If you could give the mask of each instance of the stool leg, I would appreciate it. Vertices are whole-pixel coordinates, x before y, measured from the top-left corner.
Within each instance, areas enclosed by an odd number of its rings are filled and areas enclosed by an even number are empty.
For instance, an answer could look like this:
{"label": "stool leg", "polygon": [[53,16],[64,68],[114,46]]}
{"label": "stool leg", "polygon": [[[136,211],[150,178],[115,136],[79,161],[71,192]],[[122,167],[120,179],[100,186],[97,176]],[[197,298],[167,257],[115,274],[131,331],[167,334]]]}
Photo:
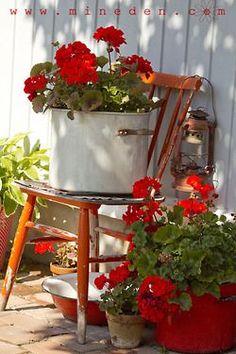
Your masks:
{"label": "stool leg", "polygon": [[30,220],[32,216],[33,211],[36,197],[29,194],[21,215],[11,251],[11,253],[4,281],[2,288],[1,297],[1,301],[0,310],[5,310],[14,282],[19,266],[24,248],[28,229],[25,226],[26,222]]}
{"label": "stool leg", "polygon": [[[90,257],[96,257],[96,259],[99,255],[99,232],[95,231],[95,228],[99,226],[98,217],[98,209],[100,206],[97,207],[89,210],[89,214],[90,234]],[[91,271],[94,272],[99,272],[99,263],[92,263],[91,266]]]}
{"label": "stool leg", "polygon": [[89,210],[84,208],[80,209],[79,225],[78,252],[77,271],[78,291],[77,312],[77,316],[78,342],[83,345],[86,341],[86,329],[87,323],[86,319],[88,299],[88,294],[89,272]]}

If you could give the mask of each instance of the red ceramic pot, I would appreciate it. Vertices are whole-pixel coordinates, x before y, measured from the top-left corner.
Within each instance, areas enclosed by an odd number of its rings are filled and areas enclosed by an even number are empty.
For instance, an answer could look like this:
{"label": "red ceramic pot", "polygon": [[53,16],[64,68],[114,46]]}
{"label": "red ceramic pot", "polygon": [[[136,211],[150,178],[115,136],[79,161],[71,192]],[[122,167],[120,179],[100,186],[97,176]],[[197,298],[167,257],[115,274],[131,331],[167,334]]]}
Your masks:
{"label": "red ceramic pot", "polygon": [[[77,300],[68,298],[64,298],[60,296],[54,295],[52,294],[53,301],[55,305],[62,313],[64,317],[71,320],[76,322],[77,320]],[[100,310],[99,307],[98,302],[92,301],[88,301],[87,318],[87,323],[91,325],[94,325],[103,326],[107,324],[106,315],[105,317],[105,312]]]}
{"label": "red ceramic pot", "polygon": [[[51,294],[55,305],[58,309],[62,312],[63,316],[71,320],[76,321],[77,319],[77,273],[73,273],[69,274],[65,274],[57,276],[50,277],[43,281],[42,285],[43,289]],[[87,322],[88,324],[95,325],[106,325],[107,323],[105,312],[100,310],[99,307],[98,302],[103,291],[96,288],[94,284],[94,279],[103,273],[98,273],[92,272],[89,274],[88,295]]]}
{"label": "red ceramic pot", "polygon": [[209,294],[198,297],[192,294],[192,306],[190,311],[182,311],[174,315],[164,319],[157,325],[156,334],[156,338],[157,342],[168,349],[184,353],[211,353],[220,351],[224,351],[231,348],[234,344],[236,335],[236,298],[229,297],[236,294],[236,284],[229,284],[221,286],[221,299],[219,300]]}

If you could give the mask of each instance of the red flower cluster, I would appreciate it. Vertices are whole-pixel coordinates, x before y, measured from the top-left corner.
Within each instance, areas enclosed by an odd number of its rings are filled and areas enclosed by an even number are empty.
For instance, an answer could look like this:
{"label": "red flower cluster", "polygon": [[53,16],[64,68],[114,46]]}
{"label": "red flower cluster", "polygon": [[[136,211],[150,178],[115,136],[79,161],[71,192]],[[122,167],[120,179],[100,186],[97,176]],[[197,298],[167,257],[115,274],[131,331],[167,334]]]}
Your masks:
{"label": "red flower cluster", "polygon": [[159,193],[161,185],[158,180],[147,176],[142,179],[135,182],[133,186],[133,194],[134,198],[147,198],[147,201],[144,203],[129,205],[126,212],[123,215],[123,219],[127,225],[131,225],[133,223],[137,221],[142,221],[146,223],[151,223],[153,220],[154,214],[157,213],[160,215],[162,215],[160,208],[160,203],[148,198],[150,195],[152,189]]}
{"label": "red flower cluster", "polygon": [[86,84],[90,82],[96,83],[98,79],[98,75],[96,69],[96,55],[92,54],[89,48],[83,43],[79,41],[75,41],[77,42],[67,44],[68,46],[63,45],[62,47],[57,50],[55,57],[56,63],[59,68],[59,72],[61,76],[68,85],[75,84]]}
{"label": "red flower cluster", "polygon": [[135,182],[133,186],[133,190],[132,193],[134,198],[145,198],[149,196],[152,188],[158,193],[160,192],[160,189],[161,185],[157,179],[146,176],[142,179]]}
{"label": "red flower cluster", "polygon": [[31,102],[37,95],[38,90],[39,91],[43,91],[46,87],[48,81],[47,80],[44,75],[39,75],[35,76],[32,76],[25,80],[24,85],[25,83],[24,92],[28,94],[29,94],[28,98]]}
{"label": "red flower cluster", "polygon": [[[149,78],[151,73],[153,73],[153,70],[151,66],[151,62],[145,59],[141,56],[135,54],[131,56],[129,56],[122,61],[122,65],[123,64],[126,66],[121,69],[121,73],[124,74],[130,71],[134,71],[135,72],[141,74],[145,74],[146,78]],[[127,64],[130,68],[130,70],[128,69]]]}
{"label": "red flower cluster", "polygon": [[[97,40],[97,42],[102,41],[104,41],[108,43],[108,46],[115,48],[115,51],[119,53],[119,48],[122,44],[126,44],[126,41],[124,37],[123,36],[124,34],[122,30],[118,29],[113,26],[108,26],[110,27],[102,28],[104,27],[99,27],[96,31],[93,36],[93,38]],[[109,49],[112,50],[112,48]]]}
{"label": "red flower cluster", "polygon": [[35,244],[35,246],[34,250],[35,254],[43,254],[47,252],[53,252],[55,251],[53,245],[53,243],[51,242],[47,243],[39,243]]}
{"label": "red flower cluster", "polygon": [[202,203],[198,201],[194,198],[189,198],[191,199],[182,200],[177,203],[177,205],[182,207],[184,208],[184,212],[183,215],[189,217],[187,216],[192,216],[195,214],[200,214],[208,211],[208,208],[205,203]]}
{"label": "red flower cluster", "polygon": [[199,192],[202,198],[202,199],[207,200],[209,197],[210,192],[213,192],[214,190],[214,186],[210,184],[204,184],[203,186],[201,178],[198,176],[194,175],[189,177],[188,177],[186,181],[189,185],[193,187],[195,191]]}
{"label": "red flower cluster", "polygon": [[110,270],[109,277],[107,277],[103,274],[95,279],[94,282],[95,286],[100,290],[107,284],[109,287],[109,289],[113,289],[117,284],[122,282],[128,278],[134,276],[135,274],[134,272],[130,272],[129,269],[129,265],[130,265],[129,261],[124,261],[123,263],[114,269]]}
{"label": "red flower cluster", "polygon": [[175,293],[176,289],[175,285],[169,280],[165,280],[164,278],[157,276],[149,276],[145,278],[140,286],[137,297],[138,307],[142,317],[147,320],[154,322],[158,322],[162,320],[164,316],[169,314],[174,313],[178,310],[179,306],[175,304],[171,304],[167,301],[175,297]]}
{"label": "red flower cluster", "polygon": [[133,223],[137,221],[142,221],[146,223],[151,223],[156,212],[157,213],[162,216],[162,213],[160,209],[160,203],[153,200],[149,200],[144,204],[136,204],[130,205],[127,207],[127,211],[123,214],[123,220],[127,223],[125,224],[130,225]]}

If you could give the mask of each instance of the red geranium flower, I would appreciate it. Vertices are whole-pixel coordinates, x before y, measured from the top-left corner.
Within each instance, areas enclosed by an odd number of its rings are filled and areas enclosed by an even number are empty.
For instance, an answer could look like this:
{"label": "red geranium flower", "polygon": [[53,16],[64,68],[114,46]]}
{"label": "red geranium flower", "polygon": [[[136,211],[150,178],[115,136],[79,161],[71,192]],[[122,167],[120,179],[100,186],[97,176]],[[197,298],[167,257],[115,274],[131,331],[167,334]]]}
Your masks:
{"label": "red geranium flower", "polygon": [[127,260],[120,265],[114,269],[111,270],[109,274],[109,279],[112,285],[114,286],[118,283],[122,282],[126,279],[131,275],[131,273],[128,268],[130,263]]}
{"label": "red geranium flower", "polygon": [[155,190],[158,194],[160,191],[161,184],[160,183],[157,179],[146,176],[146,177],[135,182],[133,186],[133,197],[136,198],[145,198],[149,196],[152,189],[156,189]]}
{"label": "red geranium flower", "polygon": [[116,52],[120,53],[119,52],[119,48],[122,44],[126,44],[126,41],[124,37],[123,36],[124,34],[122,30],[118,29],[113,26],[110,26],[105,28],[103,27],[98,28],[94,34],[92,38],[96,39],[98,43],[101,40],[107,42],[109,46],[115,48]]}
{"label": "red geranium flower", "polygon": [[202,179],[198,176],[194,175],[187,178],[186,182],[194,188],[194,190],[200,193],[202,199],[207,200],[209,197],[210,192],[213,192],[215,188],[214,187],[212,184],[204,184],[202,183]]}
{"label": "red geranium flower", "polygon": [[25,80],[24,85],[25,83],[24,92],[28,94],[29,94],[28,98],[31,102],[37,95],[37,92],[42,91],[45,89],[48,81],[43,75],[38,75],[36,76],[32,76]]}
{"label": "red geranium flower", "polygon": [[102,290],[104,287],[107,282],[108,284],[108,279],[103,273],[101,276],[97,277],[94,281],[95,286],[100,290]]}
{"label": "red geranium flower", "polygon": [[197,186],[201,185],[201,179],[200,177],[196,175],[191,175],[193,176],[189,176],[186,181],[186,183],[193,187],[194,188],[199,187]]}
{"label": "red geranium flower", "polygon": [[67,45],[64,45],[57,50],[55,56],[56,61],[57,65],[59,68],[63,67],[66,63],[70,63],[72,59],[76,58],[83,58],[86,54],[90,54],[90,49],[83,43],[79,41],[74,41],[76,42],[70,43],[66,46]]}
{"label": "red geranium flower", "polygon": [[53,252],[55,251],[53,245],[53,243],[51,242],[47,243],[39,243],[35,244],[34,250],[35,254],[43,254],[47,252]]}
{"label": "red geranium flower", "polygon": [[194,198],[189,199],[183,200],[182,200],[177,203],[177,205],[182,207],[184,208],[184,212],[183,215],[186,216],[192,216],[195,214],[199,214],[204,213],[208,211],[208,207],[203,203],[199,202]]}
{"label": "red geranium flower", "polygon": [[163,317],[171,313],[175,313],[178,309],[178,305],[169,303],[168,300],[172,299],[175,295],[176,288],[174,284],[170,280],[166,280],[159,276],[147,276],[143,281],[139,289],[137,298],[139,310],[143,318],[150,321],[154,322],[158,322],[163,319]]}
{"label": "red geranium flower", "polygon": [[122,74],[124,74],[130,71],[132,71],[141,74],[145,74],[146,78],[149,78],[151,73],[153,73],[153,70],[151,66],[151,62],[141,56],[135,54],[131,56],[129,56],[122,61],[122,64],[126,65],[121,69]]}
{"label": "red geranium flower", "polygon": [[95,83],[98,79],[98,75],[96,71],[96,56],[90,52],[90,49],[83,43],[77,40],[76,42],[68,44],[68,46],[63,45],[62,47],[58,49],[55,56],[56,62],[59,68],[59,72],[61,76],[65,81],[68,85],[79,84],[85,84],[90,82]]}

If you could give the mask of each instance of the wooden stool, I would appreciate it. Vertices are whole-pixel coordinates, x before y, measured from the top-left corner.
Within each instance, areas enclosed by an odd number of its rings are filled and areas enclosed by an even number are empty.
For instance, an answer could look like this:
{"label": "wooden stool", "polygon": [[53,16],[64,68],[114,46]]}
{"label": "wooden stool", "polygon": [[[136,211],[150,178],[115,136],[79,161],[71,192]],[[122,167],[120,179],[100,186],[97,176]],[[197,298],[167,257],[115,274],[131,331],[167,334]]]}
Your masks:
{"label": "wooden stool", "polygon": [[[5,310],[21,260],[27,238],[27,230],[34,229],[48,235],[40,239],[46,241],[78,241],[78,252],[77,273],[78,295],[77,308],[78,318],[77,322],[78,334],[78,342],[84,344],[86,340],[86,314],[88,299],[89,267],[89,263],[94,263],[93,271],[97,270],[96,264],[103,262],[116,262],[125,259],[125,255],[117,256],[99,256],[99,232],[104,232],[111,236],[123,240],[127,240],[127,235],[121,232],[113,231],[98,227],[98,210],[101,204],[112,205],[122,205],[142,203],[143,199],[116,197],[85,196],[69,194],[69,193],[53,189],[48,186],[44,183],[28,181],[30,182],[16,181],[22,191],[28,195],[21,215],[15,236],[2,289],[2,295],[1,310]],[[37,224],[31,221],[35,204],[36,197],[40,197],[46,200],[79,208],[79,222],[78,235],[59,229],[47,225]],[[157,200],[164,200],[160,196]]]}

